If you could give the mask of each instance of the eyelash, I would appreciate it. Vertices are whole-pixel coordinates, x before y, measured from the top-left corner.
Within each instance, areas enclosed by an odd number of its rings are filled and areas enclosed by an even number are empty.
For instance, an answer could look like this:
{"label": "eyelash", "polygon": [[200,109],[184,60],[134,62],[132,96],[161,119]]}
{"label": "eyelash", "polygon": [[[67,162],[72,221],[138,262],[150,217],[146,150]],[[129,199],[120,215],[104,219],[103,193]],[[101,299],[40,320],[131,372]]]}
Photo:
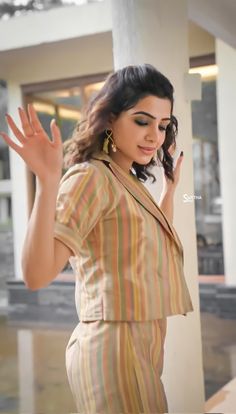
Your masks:
{"label": "eyelash", "polygon": [[[148,124],[148,122],[143,121],[139,120],[135,120],[135,123],[139,125],[140,126],[147,126]],[[166,131],[167,128],[163,127],[164,126],[159,126],[159,129],[162,131]]]}

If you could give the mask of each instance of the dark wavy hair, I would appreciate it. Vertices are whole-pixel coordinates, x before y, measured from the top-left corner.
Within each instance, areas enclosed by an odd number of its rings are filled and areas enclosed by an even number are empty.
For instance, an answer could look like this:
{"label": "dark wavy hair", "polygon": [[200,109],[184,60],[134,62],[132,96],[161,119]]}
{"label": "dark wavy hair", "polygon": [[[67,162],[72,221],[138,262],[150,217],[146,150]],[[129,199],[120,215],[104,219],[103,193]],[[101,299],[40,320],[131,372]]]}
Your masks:
{"label": "dark wavy hair", "polygon": [[[65,169],[77,163],[87,161],[91,159],[95,153],[102,150],[104,141],[106,137],[105,131],[111,115],[118,117],[122,111],[126,111],[136,105],[139,100],[147,96],[151,95],[170,100],[171,106],[171,119],[166,130],[165,140],[161,148],[157,152],[157,161],[159,160],[164,169],[164,173],[170,180],[174,181],[173,172],[173,159],[168,150],[171,145],[176,146],[175,138],[178,131],[178,123],[176,118],[172,114],[174,101],[173,96],[174,89],[169,80],[153,66],[149,64],[144,64],[140,65],[130,65],[116,71],[108,75],[103,86],[100,90],[88,103],[84,109],[81,121],[76,126],[71,139],[64,142],[64,167]],[[138,179],[145,182],[147,178],[152,177],[154,182],[156,178],[150,171],[154,165],[158,165],[156,161],[153,157],[148,164],[143,165],[133,162],[132,166]]]}

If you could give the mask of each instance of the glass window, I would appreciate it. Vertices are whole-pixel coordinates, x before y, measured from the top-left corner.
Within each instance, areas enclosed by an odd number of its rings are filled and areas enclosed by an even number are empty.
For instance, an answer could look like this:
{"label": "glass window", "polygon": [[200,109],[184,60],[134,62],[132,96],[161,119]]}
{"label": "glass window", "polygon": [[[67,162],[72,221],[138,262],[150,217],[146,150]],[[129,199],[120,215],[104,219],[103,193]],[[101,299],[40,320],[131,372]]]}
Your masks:
{"label": "glass window", "polygon": [[223,257],[222,224],[221,208],[222,202],[220,192],[218,146],[217,123],[216,90],[217,70],[217,65],[209,65],[198,68],[194,68],[189,72],[194,72],[201,73],[202,81],[202,101],[192,101],[193,152],[194,172],[194,185],[195,195],[202,197],[199,199],[195,197],[195,206],[198,252],[198,266],[199,274],[224,274]]}
{"label": "glass window", "polygon": [[57,123],[61,130],[63,141],[71,137],[76,124],[80,121],[82,109],[88,101],[103,85],[103,81],[99,82],[93,82],[79,86],[72,87],[65,89],[50,91],[45,91],[38,93],[34,93],[26,95],[26,102],[32,102],[47,133],[50,135],[50,123],[53,117],[56,119]]}

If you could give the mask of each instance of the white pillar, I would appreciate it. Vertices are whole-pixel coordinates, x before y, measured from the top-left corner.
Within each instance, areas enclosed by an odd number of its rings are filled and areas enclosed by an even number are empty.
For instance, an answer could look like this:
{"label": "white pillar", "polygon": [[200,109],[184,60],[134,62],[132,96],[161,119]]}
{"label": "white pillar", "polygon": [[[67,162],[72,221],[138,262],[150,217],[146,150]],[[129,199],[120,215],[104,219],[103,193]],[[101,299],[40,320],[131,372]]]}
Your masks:
{"label": "white pillar", "polygon": [[0,197],[0,223],[4,223],[8,221],[9,217],[8,216],[8,207],[7,198],[4,197]]}
{"label": "white pillar", "polygon": [[225,282],[229,286],[236,286],[236,235],[235,212],[236,199],[235,182],[236,175],[235,148],[236,140],[234,123],[236,115],[235,107],[236,99],[236,50],[220,40],[216,40],[216,60],[219,68],[217,80],[217,108],[218,130],[218,145],[221,189],[222,203],[223,246],[224,250]]}
{"label": "white pillar", "polygon": [[[18,154],[14,150],[10,149],[10,170],[11,176],[12,198],[12,210],[13,232],[14,254],[14,267],[16,279],[22,279],[21,259],[21,255],[24,238],[28,221],[28,204],[26,168],[24,162]],[[9,98],[8,111],[15,121],[16,120],[18,127],[20,124],[17,107],[22,106],[21,95],[21,91],[19,85],[9,81],[8,84],[8,94]],[[19,144],[19,142],[14,138],[13,134],[9,131],[10,137]]]}
{"label": "white pillar", "polygon": [[187,0],[176,1],[170,0],[112,0],[113,40],[115,70],[128,64],[151,63],[167,76],[175,86],[175,108],[174,112],[179,121],[179,148],[183,150],[185,155],[183,164],[181,181],[175,199],[175,225],[185,248],[185,273],[195,311],[191,313],[186,317],[179,315],[168,318],[168,326],[165,350],[165,360],[163,376],[170,412],[204,412],[204,391],[201,336],[199,302],[196,238],[194,204],[188,203],[183,203],[183,194],[194,195],[193,178],[191,113],[190,102],[185,98],[188,94],[186,90],[186,77],[189,67],[188,40]]}

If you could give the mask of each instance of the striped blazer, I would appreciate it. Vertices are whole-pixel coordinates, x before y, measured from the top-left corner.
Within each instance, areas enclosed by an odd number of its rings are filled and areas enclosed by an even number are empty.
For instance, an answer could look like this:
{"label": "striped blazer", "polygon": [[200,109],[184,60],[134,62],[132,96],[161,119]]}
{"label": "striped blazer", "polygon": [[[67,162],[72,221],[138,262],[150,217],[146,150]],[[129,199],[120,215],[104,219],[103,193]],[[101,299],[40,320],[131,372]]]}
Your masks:
{"label": "striped blazer", "polygon": [[90,161],[77,164],[69,168],[61,180],[57,198],[55,217],[55,237],[71,248],[74,254],[71,261],[76,277],[76,289],[75,296],[78,315],[81,321],[101,319],[107,321],[144,321],[157,319],[176,314],[185,314],[193,310],[192,303],[184,276],[183,265],[183,249],[178,236],[173,226],[156,203],[148,191],[135,175],[129,174],[119,167],[108,155],[102,151],[93,156]]}

